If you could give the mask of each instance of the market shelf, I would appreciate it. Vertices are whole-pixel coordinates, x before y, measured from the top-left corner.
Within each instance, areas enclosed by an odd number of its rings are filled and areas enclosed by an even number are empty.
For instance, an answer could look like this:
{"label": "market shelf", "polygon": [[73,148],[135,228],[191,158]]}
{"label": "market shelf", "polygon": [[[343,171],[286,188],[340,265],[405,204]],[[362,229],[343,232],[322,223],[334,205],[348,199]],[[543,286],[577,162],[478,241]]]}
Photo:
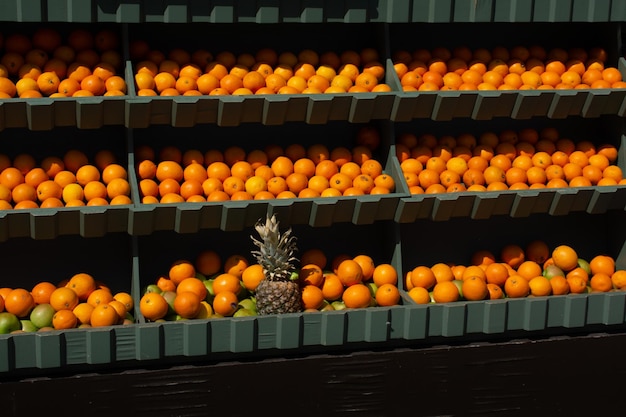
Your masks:
{"label": "market shelf", "polygon": [[[29,237],[36,240],[54,239],[64,235],[76,235],[86,237],[98,237],[117,232],[128,233],[128,228],[131,205],[121,205],[117,206],[96,206],[0,210],[0,241],[6,241],[14,238]],[[68,127],[47,131],[32,131],[24,129],[7,129],[0,132],[0,140],[3,144],[3,154],[9,157],[11,161],[20,154],[28,154],[35,158],[38,167],[45,157],[53,156],[62,158],[67,151],[74,149],[84,152],[92,165],[95,153],[101,150],[111,151],[120,165],[127,166],[128,160],[126,130],[122,127],[106,127],[96,130],[81,130],[74,127]]]}
{"label": "market shelf", "polygon": [[[552,248],[564,243],[574,248],[582,259],[590,259],[597,254],[610,254],[616,261],[616,269],[622,269],[626,266],[624,228],[626,222],[625,211],[611,211],[600,217],[584,213],[571,213],[567,216],[532,215],[511,223],[509,216],[502,216],[469,222],[459,219],[449,219],[444,226],[438,222],[418,221],[400,228],[401,240],[401,256],[395,256],[403,264],[403,276],[418,265],[430,266],[440,262],[469,266],[472,254],[478,250],[489,250],[497,256],[505,245],[516,244],[523,246],[536,239],[542,239]],[[503,335],[507,332],[526,331],[543,331],[554,334],[598,324],[605,325],[623,325],[625,320],[626,293],[621,290],[604,293],[570,294],[562,296],[511,298],[482,301],[461,301],[448,303],[407,306],[405,311],[407,320],[405,324],[407,338],[422,339],[438,336],[453,338],[467,338],[474,334]],[[444,238],[449,234],[454,238]],[[423,236],[431,237],[426,241]]]}
{"label": "market shelf", "polygon": [[[626,206],[626,188],[623,184],[613,186],[603,186],[533,189],[514,191],[459,192],[440,194],[417,194],[401,198],[397,208],[396,221],[403,224],[422,219],[445,221],[454,218],[487,219],[493,216],[509,216],[514,219],[526,217],[533,214],[547,214],[560,217],[575,212],[602,214],[612,210],[624,210]],[[478,136],[486,132],[500,132],[504,130],[518,131],[528,127],[540,130],[546,127],[556,128],[562,137],[569,138],[575,141],[590,140],[597,146],[604,144],[612,144],[618,149],[618,158],[615,164],[626,171],[626,141],[621,120],[613,115],[591,119],[571,117],[563,120],[551,120],[544,118],[537,118],[527,121],[510,120],[502,118],[492,120],[488,122],[468,120],[462,123],[453,122],[429,122],[398,123],[394,125],[396,135],[407,132],[416,134],[457,135],[464,133],[471,133]]]}
{"label": "market shelf", "polygon": [[[78,236],[62,236],[52,239],[34,241],[29,238],[16,238],[1,244],[6,271],[3,286],[30,290],[37,282],[47,281],[57,284],[81,272],[88,273],[115,293],[121,291],[132,293],[133,289],[133,245],[131,237],[126,233],[107,234],[106,238],[85,238]],[[78,363],[83,364],[109,362],[116,358],[110,356],[111,328],[106,329],[92,329],[87,332],[83,329],[6,335],[0,337],[0,373],[11,372],[21,368],[57,368]],[[116,357],[122,357],[125,347],[122,342],[117,348],[118,352]]]}
{"label": "market shelf", "polygon": [[[211,149],[223,150],[232,145],[238,145],[248,152],[274,144],[284,147],[296,143],[307,147],[316,144],[323,144],[331,150],[338,145],[351,149],[356,145],[355,138],[359,129],[370,126],[379,130],[381,137],[381,146],[373,152],[373,157],[383,165],[385,173],[389,174],[395,179],[396,189],[389,194],[336,197],[302,198],[168,204],[135,204],[130,215],[129,233],[139,236],[162,230],[174,230],[181,233],[193,233],[203,229],[241,230],[252,226],[267,213],[279,215],[285,224],[306,224],[323,227],[337,223],[370,224],[377,221],[394,219],[399,198],[408,196],[408,189],[402,179],[398,162],[394,154],[389,152],[391,140],[389,123],[355,124],[337,122],[324,125],[307,126],[301,123],[292,123],[279,126],[260,126],[256,124],[248,124],[236,127],[199,126],[194,128],[168,128],[167,134],[165,128],[133,129],[131,149],[144,145],[149,145],[156,149],[169,145],[179,146],[182,150],[198,149],[204,152]],[[141,201],[139,196],[134,201]]]}
{"label": "market shelf", "polygon": [[113,0],[10,0],[3,3],[0,15],[6,20],[22,22],[37,21],[139,23],[148,22],[183,23],[197,22],[218,23],[239,23],[243,22],[270,23],[292,22],[305,23],[338,22],[347,23],[380,22],[394,23],[409,22],[447,23],[464,22],[566,22],[589,21],[599,22],[622,21],[626,19],[626,6],[618,0],[549,0],[538,2],[527,0],[512,2],[505,0],[364,0],[342,2],[305,0],[293,2],[282,0],[265,1],[249,0],[236,2],[232,1],[156,1],[145,0],[135,1]]}

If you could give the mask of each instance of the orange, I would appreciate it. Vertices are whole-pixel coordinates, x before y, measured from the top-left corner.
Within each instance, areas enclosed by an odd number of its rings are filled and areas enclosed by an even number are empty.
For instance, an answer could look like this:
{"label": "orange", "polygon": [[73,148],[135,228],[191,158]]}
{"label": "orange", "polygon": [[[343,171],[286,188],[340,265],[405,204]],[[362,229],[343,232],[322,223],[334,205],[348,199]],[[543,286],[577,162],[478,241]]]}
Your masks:
{"label": "orange", "polygon": [[592,291],[597,292],[607,292],[613,289],[613,283],[611,279],[611,275],[604,273],[600,272],[593,275],[592,276],[589,282],[589,285]]}
{"label": "orange", "polygon": [[114,294],[114,300],[116,300],[120,302],[124,305],[127,312],[131,312],[133,310],[134,306],[134,302],[133,298],[130,293],[122,291]]}
{"label": "orange", "polygon": [[91,313],[90,318],[90,323],[92,327],[98,327],[111,326],[117,324],[122,320],[118,312],[114,306],[108,303],[106,304],[100,304],[94,307]]}
{"label": "orange", "polygon": [[51,71],[41,73],[37,79],[37,84],[41,93],[47,96],[57,92],[61,81],[59,77],[55,72]]}
{"label": "orange", "polygon": [[184,318],[190,319],[196,317],[200,311],[201,307],[201,303],[202,299],[194,292],[186,291],[177,292],[175,299],[174,297],[173,307],[174,311],[180,316]]}
{"label": "orange", "polygon": [[565,272],[571,271],[578,266],[578,255],[576,251],[571,247],[567,245],[559,245],[552,250],[551,256],[553,260],[555,265],[560,268]]}
{"label": "orange", "polygon": [[530,288],[529,283],[527,279],[519,275],[511,275],[506,279],[504,286],[504,291],[507,297],[514,298],[519,298],[528,296],[530,293]]}
{"label": "orange", "polygon": [[103,288],[98,288],[91,292],[86,301],[91,305],[95,307],[100,304],[107,304],[114,299],[112,294],[109,289]]}
{"label": "orange", "polygon": [[169,305],[165,298],[160,294],[152,292],[148,292],[143,295],[140,300],[139,304],[139,308],[140,312],[146,320],[151,321],[155,321],[164,318],[167,314],[169,309]]}
{"label": "orange", "polygon": [[495,262],[496,258],[492,251],[484,249],[479,249],[472,254],[471,261],[471,265],[488,265]]}
{"label": "orange", "polygon": [[552,291],[552,295],[564,295],[570,292],[569,284],[564,276],[554,276],[549,279]]}
{"label": "orange", "polygon": [[494,263],[487,265],[484,272],[486,281],[496,285],[503,286],[506,280],[509,276],[512,270],[513,269],[506,264],[501,262],[494,262]]}
{"label": "orange", "polygon": [[52,292],[56,289],[56,285],[52,284],[51,282],[45,281],[41,281],[34,285],[30,292],[33,298],[34,304],[44,304],[49,303]]}
{"label": "orange", "polygon": [[78,323],[78,319],[71,309],[58,310],[53,316],[52,321],[52,327],[57,330],[70,329],[75,328]]}
{"label": "orange", "polygon": [[379,287],[384,284],[388,284],[397,285],[398,279],[398,272],[393,265],[385,263],[376,265],[373,272],[372,278],[375,284]]}
{"label": "orange", "polygon": [[372,301],[372,295],[369,288],[365,285],[361,283],[356,283],[347,287],[344,291],[342,295],[342,299],[347,309],[348,308],[362,308],[369,307]]}
{"label": "orange", "polygon": [[524,249],[520,246],[516,244],[509,244],[504,246],[501,250],[500,255],[500,259],[505,263],[514,268],[517,268],[521,263],[525,261],[525,253]]}
{"label": "orange", "polygon": [[372,279],[374,271],[376,266],[372,258],[368,255],[363,254],[359,254],[352,259],[361,266],[362,273],[363,275],[362,280],[365,281]]}
{"label": "orange", "polygon": [[107,195],[110,200],[118,196],[129,196],[131,191],[130,187],[130,183],[125,179],[121,178],[114,178],[106,185],[107,191]]}
{"label": "orange", "polygon": [[264,273],[263,268],[260,264],[252,264],[245,268],[242,274],[241,281],[246,289],[250,291],[255,291],[259,284],[265,277]]}
{"label": "orange", "polygon": [[91,319],[91,315],[94,309],[94,307],[85,302],[81,302],[72,311],[77,319],[77,325],[85,324],[90,325]]}
{"label": "orange", "polygon": [[323,270],[319,265],[313,264],[304,264],[299,271],[299,280],[302,285],[313,285],[319,287],[323,284],[324,280]]}
{"label": "orange", "polygon": [[175,291],[176,289],[176,284],[170,279],[164,276],[160,276],[157,281],[156,284],[163,292],[168,291]]}
{"label": "orange", "polygon": [[529,280],[533,278],[542,274],[542,266],[536,262],[530,260],[526,260],[520,264],[516,270],[516,274],[520,275]]}
{"label": "orange", "polygon": [[431,302],[431,298],[429,292],[425,288],[419,287],[413,287],[408,292],[409,297],[417,304],[427,304]]}
{"label": "orange", "polygon": [[525,250],[525,259],[529,261],[533,261],[539,264],[539,265],[543,265],[547,259],[551,256],[550,250],[546,242],[541,240],[533,240],[526,245]]}
{"label": "orange", "polygon": [[474,275],[463,280],[461,288],[461,292],[466,300],[477,301],[486,299],[489,295],[489,291],[487,286],[487,282],[479,276]]}
{"label": "orange", "polygon": [[50,298],[49,302],[54,309],[58,311],[60,310],[67,309],[71,310],[75,308],[79,303],[79,299],[77,294],[70,288],[64,286],[56,289],[50,294]]}
{"label": "orange", "polygon": [[437,283],[437,280],[433,271],[428,267],[423,265],[419,265],[411,270],[411,282],[414,287],[422,287],[428,290],[432,289]]}
{"label": "orange", "polygon": [[301,295],[302,305],[304,310],[318,310],[322,306],[324,302],[324,298],[322,290],[319,286],[311,285],[304,285],[301,290]]}
{"label": "orange", "polygon": [[626,270],[624,270],[620,269],[615,272],[611,277],[614,287],[614,288],[618,289],[622,289],[626,287]]}
{"label": "orange", "polygon": [[615,260],[611,256],[605,255],[595,255],[589,262],[590,269],[592,274],[594,275],[599,273],[603,273],[610,276],[615,273]]}
{"label": "orange", "polygon": [[344,286],[340,279],[333,273],[326,273],[324,279],[324,281],[321,288],[324,299],[328,301],[333,301],[337,300],[341,298],[344,291]]}
{"label": "orange", "polygon": [[212,306],[215,313],[220,315],[226,317],[232,316],[237,310],[239,301],[236,294],[232,292],[228,291],[224,291],[215,295],[214,300],[213,298]]}
{"label": "orange", "polygon": [[234,254],[227,257],[224,262],[224,272],[231,274],[237,277],[237,278],[241,278],[243,271],[249,265],[249,261],[243,256],[238,254]]}
{"label": "orange", "polygon": [[458,301],[460,297],[460,293],[458,288],[456,284],[452,281],[443,281],[435,284],[432,291],[432,297],[434,302],[438,303],[442,303]]}
{"label": "orange", "polygon": [[172,263],[168,272],[168,276],[177,286],[183,279],[191,277],[195,277],[196,269],[193,263],[185,259],[180,259]]}
{"label": "orange", "polygon": [[294,170],[294,164],[292,160],[285,156],[278,156],[271,164],[271,168],[275,175],[275,176],[279,176],[285,178],[291,174]]}
{"label": "orange", "polygon": [[28,316],[35,305],[34,298],[30,291],[22,288],[15,288],[7,293],[4,299],[4,310],[13,314],[19,318],[24,318]]}
{"label": "orange", "polygon": [[207,277],[218,273],[222,266],[221,259],[220,255],[215,251],[211,249],[205,249],[196,256],[194,265],[197,272]]}
{"label": "orange", "polygon": [[389,306],[398,305],[400,301],[401,297],[399,290],[395,285],[388,283],[378,286],[378,287],[375,293],[375,298],[377,305],[382,306]]}
{"label": "orange", "polygon": [[549,279],[543,276],[539,275],[530,279],[528,283],[530,290],[530,294],[534,296],[547,296],[552,294],[552,286]]}
{"label": "orange", "polygon": [[566,279],[570,289],[570,293],[577,294],[585,293],[587,290],[587,281],[581,276],[574,275],[572,276],[567,276]]}
{"label": "orange", "polygon": [[207,294],[207,289],[202,280],[198,278],[194,277],[190,277],[182,280],[176,287],[176,292],[179,293],[185,291],[193,292],[202,300],[206,298]]}
{"label": "orange", "polygon": [[19,203],[25,201],[37,201],[37,193],[36,188],[31,185],[24,183],[17,185],[11,192],[12,198],[15,203]]}
{"label": "orange", "polygon": [[86,301],[88,297],[96,288],[96,282],[92,275],[85,273],[77,273],[72,276],[69,280],[66,286],[74,291],[77,295],[80,301]]}
{"label": "orange", "polygon": [[167,178],[171,178],[177,181],[181,181],[184,177],[184,171],[182,167],[178,162],[172,161],[162,161],[158,163],[155,175],[158,180],[161,181],[165,180]]}
{"label": "orange", "polygon": [[337,269],[335,273],[340,280],[344,286],[348,287],[362,282],[363,278],[363,272],[360,264],[353,259],[344,259],[338,264]]}
{"label": "orange", "polygon": [[300,257],[300,263],[304,265],[310,264],[314,264],[318,266],[318,267],[322,269],[326,267],[327,263],[327,258],[325,254],[321,249],[315,248],[305,250]]}
{"label": "orange", "polygon": [[489,299],[500,299],[505,297],[502,287],[493,283],[487,283],[487,288],[489,292]]}
{"label": "orange", "polygon": [[11,166],[4,169],[0,174],[0,184],[4,185],[11,190],[20,184],[25,182],[25,178],[23,173],[15,167]]}

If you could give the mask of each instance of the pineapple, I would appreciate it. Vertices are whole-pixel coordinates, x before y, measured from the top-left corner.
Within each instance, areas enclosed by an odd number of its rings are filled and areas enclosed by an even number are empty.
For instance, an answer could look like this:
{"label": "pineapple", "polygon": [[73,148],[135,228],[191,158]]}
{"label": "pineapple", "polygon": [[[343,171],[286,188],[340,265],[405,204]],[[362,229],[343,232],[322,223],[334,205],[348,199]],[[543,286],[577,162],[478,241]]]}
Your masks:
{"label": "pineapple", "polygon": [[301,293],[293,262],[298,260],[293,256],[296,249],[296,237],[291,235],[292,229],[289,229],[281,235],[279,228],[279,223],[274,214],[270,219],[269,214],[265,221],[259,220],[254,227],[260,236],[260,240],[251,236],[253,243],[260,249],[252,252],[258,263],[262,265],[265,276],[256,289],[256,302],[259,315],[302,312]]}

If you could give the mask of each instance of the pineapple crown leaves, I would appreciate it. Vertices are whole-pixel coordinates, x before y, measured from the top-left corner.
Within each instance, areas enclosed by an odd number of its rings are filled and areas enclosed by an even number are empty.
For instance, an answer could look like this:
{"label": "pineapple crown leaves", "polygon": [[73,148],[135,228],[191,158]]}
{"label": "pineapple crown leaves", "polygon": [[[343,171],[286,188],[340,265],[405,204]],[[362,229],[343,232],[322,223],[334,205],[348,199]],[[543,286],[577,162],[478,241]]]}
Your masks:
{"label": "pineapple crown leaves", "polygon": [[[262,265],[267,279],[271,281],[275,280],[280,281],[293,280],[295,268],[293,262],[298,260],[293,254],[297,250],[296,243],[296,237],[292,235],[292,229],[290,228],[281,234],[279,230],[279,224],[275,214],[271,216],[267,215],[265,221],[261,219],[256,223],[255,228],[261,239],[251,236],[252,241],[260,249],[252,252],[258,263]],[[297,273],[294,278],[297,279]]]}

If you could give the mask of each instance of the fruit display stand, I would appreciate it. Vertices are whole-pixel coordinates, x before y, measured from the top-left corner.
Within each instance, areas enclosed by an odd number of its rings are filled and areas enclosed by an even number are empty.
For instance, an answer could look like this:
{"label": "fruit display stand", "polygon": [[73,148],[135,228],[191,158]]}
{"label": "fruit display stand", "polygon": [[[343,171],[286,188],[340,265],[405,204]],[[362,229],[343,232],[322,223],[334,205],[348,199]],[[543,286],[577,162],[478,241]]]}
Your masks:
{"label": "fruit display stand", "polygon": [[[568,90],[403,92],[391,58],[397,49],[459,45],[456,28],[467,35],[464,44],[513,47],[521,42],[543,43],[557,22],[563,37],[550,35],[547,47],[605,46],[610,62],[626,75],[621,36],[626,7],[616,0],[482,1],[227,2],[207,1],[9,1],[0,4],[0,17],[9,31],[31,34],[44,22],[65,35],[73,26],[111,29],[120,35],[123,71],[129,90],[125,96],[0,100],[0,138],[2,152],[13,157],[27,151],[40,158],[79,148],[90,156],[106,148],[128,169],[132,204],[116,206],[0,210],[0,241],[5,268],[1,286],[32,286],[43,277],[56,283],[79,271],[92,272],[113,290],[131,293],[136,304],[145,290],[177,259],[193,257],[206,248],[217,250],[222,256],[255,250],[250,239],[256,222],[269,212],[293,230],[301,250],[320,247],[330,256],[346,252],[367,254],[396,268],[402,297],[398,305],[260,316],[151,322],[136,311],[134,324],[0,335],[0,398],[12,415],[33,415],[59,405],[72,392],[70,414],[110,415],[123,402],[125,415],[198,415],[217,410],[239,413],[241,397],[256,405],[282,392],[273,409],[277,412],[389,415],[416,411],[415,392],[420,394],[420,414],[437,415],[491,414],[526,415],[533,412],[569,415],[585,412],[614,414],[620,409],[618,384],[613,382],[626,374],[622,361],[598,359],[619,357],[626,335],[626,292],[620,291],[443,303],[416,304],[409,296],[405,275],[415,267],[440,262],[464,264],[478,248],[498,252],[503,245],[541,239],[554,246],[566,240],[588,260],[599,253],[611,254],[618,269],[626,269],[626,189],[624,185],[411,195],[396,155],[401,133],[445,135],[552,127],[571,139],[615,146],[618,166],[626,172],[626,147],[623,118],[626,107],[626,89]],[[375,156],[398,186],[391,194],[342,197],[143,205],[136,169],[136,149],[143,145],[205,150],[235,144],[249,150],[271,143],[351,145],[360,127],[374,126],[383,141]],[[385,80],[393,91],[379,93],[201,97],[138,97],[128,48],[132,39],[143,39],[165,49],[179,47],[193,35],[193,47],[200,47],[203,35],[225,32],[223,47],[240,53],[267,45],[296,50],[302,41],[322,51],[330,41],[339,49],[375,47],[384,58]],[[583,385],[588,396],[604,398],[601,403],[569,400]],[[430,31],[429,42],[416,45],[412,33]],[[261,27],[267,36],[246,40]],[[495,31],[497,37],[485,44],[480,40]],[[583,32],[585,42],[575,40]]]}

